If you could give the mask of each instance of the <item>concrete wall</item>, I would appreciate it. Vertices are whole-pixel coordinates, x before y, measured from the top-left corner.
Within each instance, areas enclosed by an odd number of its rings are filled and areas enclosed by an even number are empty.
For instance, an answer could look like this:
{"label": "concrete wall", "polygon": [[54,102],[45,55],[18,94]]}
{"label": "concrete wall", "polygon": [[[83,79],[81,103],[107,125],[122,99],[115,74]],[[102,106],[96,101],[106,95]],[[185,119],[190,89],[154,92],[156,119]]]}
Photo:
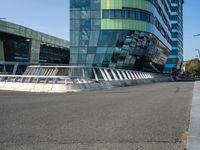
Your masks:
{"label": "concrete wall", "polygon": [[30,63],[36,64],[39,63],[40,48],[40,46],[41,42],[37,40],[32,39],[34,40],[31,41],[30,54]]}
{"label": "concrete wall", "polygon": [[47,43],[60,47],[65,48],[69,48],[69,41],[64,40],[53,36],[48,35],[44,33],[39,32],[26,27],[9,22],[1,20],[0,21],[0,31],[2,32],[9,33],[14,35],[21,36],[26,38],[31,39],[42,41],[42,42]]}
{"label": "concrete wall", "polygon": [[169,77],[162,77],[160,78],[142,79],[128,80],[108,81],[102,81],[96,82],[92,80],[90,80],[80,79],[80,82],[78,83],[74,80],[69,81],[65,83],[60,84],[52,83],[35,83],[11,82],[1,81],[0,84],[0,90],[20,91],[33,92],[41,92],[58,93],[75,92],[88,91],[104,89],[108,89],[116,87],[123,87],[136,85],[145,84],[149,84],[159,82],[166,82],[173,81],[173,79]]}

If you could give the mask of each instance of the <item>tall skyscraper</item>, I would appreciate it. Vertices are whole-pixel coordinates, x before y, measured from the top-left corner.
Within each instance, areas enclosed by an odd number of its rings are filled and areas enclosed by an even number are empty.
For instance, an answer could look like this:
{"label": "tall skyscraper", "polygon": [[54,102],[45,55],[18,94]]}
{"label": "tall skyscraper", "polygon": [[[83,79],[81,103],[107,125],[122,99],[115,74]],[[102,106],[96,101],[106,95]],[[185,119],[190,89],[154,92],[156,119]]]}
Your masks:
{"label": "tall skyscraper", "polygon": [[165,71],[170,72],[174,69],[172,68],[180,69],[183,62],[183,8],[184,0],[171,0],[171,18],[172,36],[172,49],[168,58],[168,59],[167,63],[165,67]]}
{"label": "tall skyscraper", "polygon": [[168,0],[70,0],[70,61],[71,65],[79,65],[90,66],[105,67],[125,69],[132,69],[144,71],[162,72],[163,71],[173,44],[172,40],[171,19],[171,2]]}

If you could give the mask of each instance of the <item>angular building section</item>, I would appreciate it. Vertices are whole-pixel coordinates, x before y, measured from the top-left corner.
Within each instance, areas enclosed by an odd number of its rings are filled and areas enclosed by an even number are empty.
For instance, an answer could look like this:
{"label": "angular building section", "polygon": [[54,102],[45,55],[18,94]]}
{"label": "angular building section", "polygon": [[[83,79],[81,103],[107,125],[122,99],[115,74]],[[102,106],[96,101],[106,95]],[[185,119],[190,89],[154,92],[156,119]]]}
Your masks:
{"label": "angular building section", "polygon": [[27,66],[32,64],[37,65],[43,64],[50,65],[68,65],[69,63],[69,42],[62,39],[51,36],[22,26],[5,21],[0,21],[0,72],[11,73],[13,74],[23,72],[26,67]]}
{"label": "angular building section", "polygon": [[171,49],[171,25],[170,21],[171,5],[170,0],[70,0],[70,65],[79,65],[90,66],[105,67],[135,70],[158,72],[163,72],[169,54]]}
{"label": "angular building section", "polygon": [[174,70],[172,69],[180,70],[183,63],[183,8],[184,0],[171,0],[171,18],[172,36],[172,49],[168,58],[167,65],[166,63],[165,70],[167,72],[171,72]]}

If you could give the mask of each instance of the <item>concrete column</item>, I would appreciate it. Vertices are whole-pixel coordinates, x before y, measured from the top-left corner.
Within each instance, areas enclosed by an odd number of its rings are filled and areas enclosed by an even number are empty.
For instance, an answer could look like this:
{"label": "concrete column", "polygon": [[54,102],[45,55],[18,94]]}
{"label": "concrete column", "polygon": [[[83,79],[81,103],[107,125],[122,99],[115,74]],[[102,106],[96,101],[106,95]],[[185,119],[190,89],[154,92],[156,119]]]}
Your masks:
{"label": "concrete column", "polygon": [[4,41],[0,41],[0,61],[5,61],[4,49],[3,42]]}
{"label": "concrete column", "polygon": [[39,41],[32,39],[31,43],[30,52],[30,63],[38,64],[39,62],[40,48],[40,43],[41,45],[40,41]]}

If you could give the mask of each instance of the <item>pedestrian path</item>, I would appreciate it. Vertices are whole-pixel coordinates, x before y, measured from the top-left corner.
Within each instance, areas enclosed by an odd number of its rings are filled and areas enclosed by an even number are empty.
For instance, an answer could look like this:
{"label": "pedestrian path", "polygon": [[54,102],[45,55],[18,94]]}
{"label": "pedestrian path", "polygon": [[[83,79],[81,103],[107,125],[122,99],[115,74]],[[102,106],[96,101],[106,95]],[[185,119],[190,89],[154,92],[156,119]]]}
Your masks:
{"label": "pedestrian path", "polygon": [[190,120],[189,136],[188,139],[188,150],[200,150],[200,82],[196,82],[195,85],[194,89],[194,93],[192,102],[192,106]]}

